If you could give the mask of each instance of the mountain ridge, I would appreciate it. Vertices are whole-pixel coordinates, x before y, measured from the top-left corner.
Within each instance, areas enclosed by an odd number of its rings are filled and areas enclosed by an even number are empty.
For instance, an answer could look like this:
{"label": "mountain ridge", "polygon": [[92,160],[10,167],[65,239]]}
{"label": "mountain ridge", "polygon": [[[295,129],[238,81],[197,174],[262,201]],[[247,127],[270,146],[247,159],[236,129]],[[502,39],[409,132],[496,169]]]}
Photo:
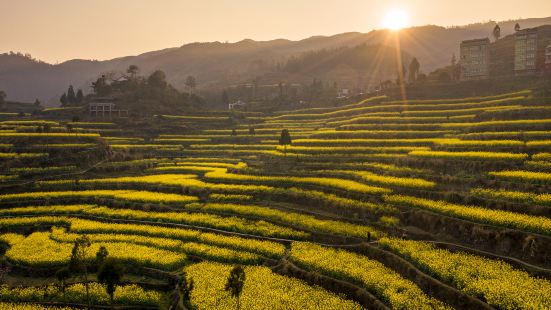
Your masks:
{"label": "mountain ridge", "polygon": [[[245,39],[234,43],[210,42],[196,42],[139,54],[134,56],[124,56],[106,60],[73,59],[57,64],[50,64],[31,60],[13,59],[14,55],[0,54],[0,89],[7,92],[9,100],[32,101],[36,98],[53,106],[69,84],[88,92],[90,83],[104,72],[123,71],[131,64],[138,65],[144,75],[158,69],[165,71],[168,79],[175,87],[183,89],[185,80],[189,74],[197,77],[199,89],[220,89],[236,84],[249,82],[254,79],[268,75],[278,63],[283,63],[291,57],[312,51],[337,49],[343,47],[354,47],[362,44],[375,45],[388,45],[393,34],[387,30],[373,30],[367,33],[355,32],[346,32],[328,36],[313,36],[300,40],[276,39],[264,41]],[[466,39],[490,36],[495,21],[456,27],[445,27],[433,25],[418,26],[404,29],[399,32],[402,51],[419,59],[422,71],[426,73],[448,64],[454,52],[458,58],[459,43]],[[550,17],[499,22],[504,36],[513,32],[514,24],[519,22],[523,28],[527,28],[551,23]],[[320,77],[306,75],[298,77],[288,76],[290,82],[302,82],[314,78],[323,78],[323,73]],[[345,85],[351,87],[363,87],[366,85]],[[287,77],[278,75],[282,80]]]}

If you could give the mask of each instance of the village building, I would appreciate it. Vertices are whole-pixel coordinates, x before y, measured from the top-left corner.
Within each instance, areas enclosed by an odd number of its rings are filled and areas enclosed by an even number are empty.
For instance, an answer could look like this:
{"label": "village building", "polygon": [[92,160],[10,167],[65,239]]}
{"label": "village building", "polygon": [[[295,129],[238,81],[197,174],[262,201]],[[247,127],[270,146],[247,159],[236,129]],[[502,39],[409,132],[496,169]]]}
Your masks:
{"label": "village building", "polygon": [[548,74],[551,73],[551,43],[546,47],[545,52],[545,70]]}
{"label": "village building", "polygon": [[480,39],[468,40],[461,42],[460,49],[460,59],[459,63],[461,68],[460,79],[461,81],[487,79],[489,76],[490,53],[489,52],[490,40],[487,38]]}
{"label": "village building", "polygon": [[537,72],[538,68],[537,54],[538,48],[538,35],[537,28],[532,28],[530,29],[524,29],[516,32],[515,37],[515,47],[514,51],[515,55],[514,60],[514,71],[516,75],[532,74]]}
{"label": "village building", "polygon": [[236,109],[234,108],[242,107],[246,106],[246,102],[244,102],[240,100],[237,101],[233,103],[229,103],[228,105],[228,109],[231,110]]}
{"label": "village building", "polygon": [[110,118],[115,117],[128,117],[128,110],[122,110],[117,107],[112,98],[97,98],[89,103],[89,115],[92,117],[100,117],[104,118],[106,117]]}

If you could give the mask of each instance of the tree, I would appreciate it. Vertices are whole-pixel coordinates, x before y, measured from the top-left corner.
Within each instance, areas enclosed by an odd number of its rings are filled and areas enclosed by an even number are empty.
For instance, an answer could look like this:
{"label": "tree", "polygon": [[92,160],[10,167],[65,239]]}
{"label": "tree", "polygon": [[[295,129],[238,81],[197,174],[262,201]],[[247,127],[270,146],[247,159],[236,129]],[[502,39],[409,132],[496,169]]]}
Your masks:
{"label": "tree", "polygon": [[287,129],[283,129],[279,140],[279,144],[284,146],[284,153],[286,153],[286,147],[292,143],[292,140],[289,132]]}
{"label": "tree", "polygon": [[194,282],[191,278],[188,283],[187,275],[188,274],[184,271],[180,279],[179,288],[182,299],[183,304],[189,309],[191,308],[190,300],[191,294],[192,291],[194,286]]}
{"label": "tree", "polygon": [[514,30],[517,32],[521,30],[521,28],[519,24],[520,23],[516,23],[514,27]]}
{"label": "tree", "polygon": [[91,306],[90,302],[89,287],[88,279],[87,262],[86,263],[87,255],[87,250],[91,245],[90,239],[84,234],[75,240],[70,259],[69,265],[70,271],[77,274],[81,274],[82,279],[84,282],[86,290],[86,296],[89,309]]}
{"label": "tree", "polygon": [[39,105],[40,107],[41,102],[37,99],[35,99],[34,106],[38,107]]}
{"label": "tree", "polygon": [[147,81],[150,86],[157,87],[162,89],[166,87],[167,84],[166,79],[166,74],[161,70],[156,70],[149,76]]}
{"label": "tree", "polygon": [[5,92],[0,90],[0,104],[4,104],[5,103],[5,99],[7,96]]}
{"label": "tree", "polygon": [[60,100],[61,104],[61,106],[66,106],[68,102],[67,100],[67,96],[66,93],[63,93],[59,100]]}
{"label": "tree", "polygon": [[105,246],[101,246],[96,254],[96,259],[98,263],[98,264],[102,264],[107,257],[108,256],[108,252]]}
{"label": "tree", "polygon": [[116,286],[120,284],[123,274],[123,268],[113,259],[109,258],[104,261],[100,267],[98,274],[98,281],[101,283],[106,285],[106,291],[110,297],[111,306],[113,305],[114,295],[115,289],[116,291]]}
{"label": "tree", "polygon": [[67,103],[70,105],[74,105],[76,102],[76,96],[72,85],[70,85],[67,92]]}
{"label": "tree", "polygon": [[197,86],[197,82],[195,78],[195,77],[191,76],[191,75],[186,78],[185,85],[190,89],[190,93],[193,93],[194,88]]}
{"label": "tree", "polygon": [[420,68],[420,64],[418,60],[414,57],[411,62],[409,66],[409,81],[412,82],[416,81],[417,79],[418,73]]}
{"label": "tree", "polygon": [[133,80],[136,77],[139,72],[139,70],[138,66],[134,65],[130,65],[127,70],[127,72]]}
{"label": "tree", "polygon": [[496,25],[493,30],[493,34],[495,41],[499,40],[499,39],[501,35],[501,30],[499,26],[499,25],[496,24]]}
{"label": "tree", "polygon": [[102,74],[102,76],[98,78],[95,83],[94,81],[92,84],[92,88],[94,92],[97,96],[104,96],[108,95],[111,91],[111,89],[110,85],[108,85],[106,76]]}
{"label": "tree", "polygon": [[237,309],[240,309],[240,302],[239,298],[241,294],[244,285],[245,279],[245,273],[244,268],[240,265],[236,265],[231,271],[228,278],[225,288],[226,291],[229,291],[232,297],[237,298]]}
{"label": "tree", "polygon": [[62,268],[56,271],[55,275],[57,279],[60,283],[60,286],[63,294],[63,298],[65,299],[65,295],[66,283],[67,279],[69,279],[71,275],[70,269],[67,267],[62,267]]}
{"label": "tree", "polygon": [[255,135],[255,131],[254,127],[249,127],[249,135]]}
{"label": "tree", "polygon": [[75,103],[77,104],[81,104],[82,103],[84,99],[84,95],[83,94],[82,89],[80,89],[77,91]]}
{"label": "tree", "polygon": [[222,103],[227,106],[230,102],[228,94],[226,90],[225,89],[222,93]]}
{"label": "tree", "polygon": [[237,132],[236,129],[232,129],[231,135],[233,136],[237,136]]}

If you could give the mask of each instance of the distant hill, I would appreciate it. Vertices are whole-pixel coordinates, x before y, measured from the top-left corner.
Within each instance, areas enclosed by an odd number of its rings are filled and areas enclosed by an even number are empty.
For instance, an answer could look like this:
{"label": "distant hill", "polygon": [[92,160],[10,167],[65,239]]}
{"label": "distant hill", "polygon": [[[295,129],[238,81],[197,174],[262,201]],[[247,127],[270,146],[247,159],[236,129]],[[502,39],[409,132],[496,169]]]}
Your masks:
{"label": "distant hill", "polygon": [[[393,37],[385,30],[378,30],[367,33],[344,33],[331,36],[317,36],[298,41],[293,41],[281,39],[269,41],[244,40],[236,43],[222,43],[218,42],[186,44],[178,48],[172,48],[146,53],[136,56],[128,56],[105,61],[73,60],[54,65],[36,61],[24,56],[4,54],[0,55],[0,89],[6,91],[9,100],[25,101],[32,102],[37,98],[43,102],[57,105],[57,100],[70,83],[88,93],[91,81],[104,72],[115,71],[122,71],[131,64],[138,65],[144,74],[160,69],[166,72],[168,79],[174,86],[183,89],[185,80],[188,75],[194,75],[199,82],[198,89],[221,88],[240,83],[249,82],[256,78],[260,78],[260,84],[280,81],[295,82],[303,82],[318,78],[350,87],[364,87],[368,81],[394,78],[396,70],[392,62],[386,61],[370,76],[366,76],[365,70],[358,70],[357,63],[350,62],[346,53],[337,49],[367,44],[365,58],[359,66],[367,69],[380,52],[393,44]],[[417,57],[421,64],[421,71],[428,72],[448,64],[453,53],[458,54],[459,42],[466,39],[489,36],[496,22],[488,22],[458,27],[445,28],[431,25],[411,28],[402,30],[399,35],[402,50],[407,57]],[[305,57],[305,53],[325,49],[332,61],[317,64],[294,72],[275,70],[278,63],[284,66],[291,57]],[[551,17],[499,22],[504,36],[513,32],[514,25],[518,22],[523,28],[551,24]]]}

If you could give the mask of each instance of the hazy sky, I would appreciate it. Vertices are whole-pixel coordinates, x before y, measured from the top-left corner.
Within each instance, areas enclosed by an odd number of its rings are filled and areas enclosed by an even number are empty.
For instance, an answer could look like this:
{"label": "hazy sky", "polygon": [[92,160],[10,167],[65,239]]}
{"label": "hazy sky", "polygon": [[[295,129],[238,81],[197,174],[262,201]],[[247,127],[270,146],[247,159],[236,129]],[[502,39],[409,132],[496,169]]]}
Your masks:
{"label": "hazy sky", "polygon": [[551,0],[502,0],[498,1],[480,0],[326,0],[0,0],[0,52],[19,51],[31,54],[35,57],[53,63],[75,58],[94,59],[108,59],[120,56],[133,55],[153,50],[178,46],[195,41],[238,41],[244,38],[263,40],[279,38],[300,39],[315,35],[327,35],[352,31],[366,32],[382,27],[383,16],[390,10],[399,9],[408,13],[412,25],[434,24],[448,26],[482,21],[551,16]]}

